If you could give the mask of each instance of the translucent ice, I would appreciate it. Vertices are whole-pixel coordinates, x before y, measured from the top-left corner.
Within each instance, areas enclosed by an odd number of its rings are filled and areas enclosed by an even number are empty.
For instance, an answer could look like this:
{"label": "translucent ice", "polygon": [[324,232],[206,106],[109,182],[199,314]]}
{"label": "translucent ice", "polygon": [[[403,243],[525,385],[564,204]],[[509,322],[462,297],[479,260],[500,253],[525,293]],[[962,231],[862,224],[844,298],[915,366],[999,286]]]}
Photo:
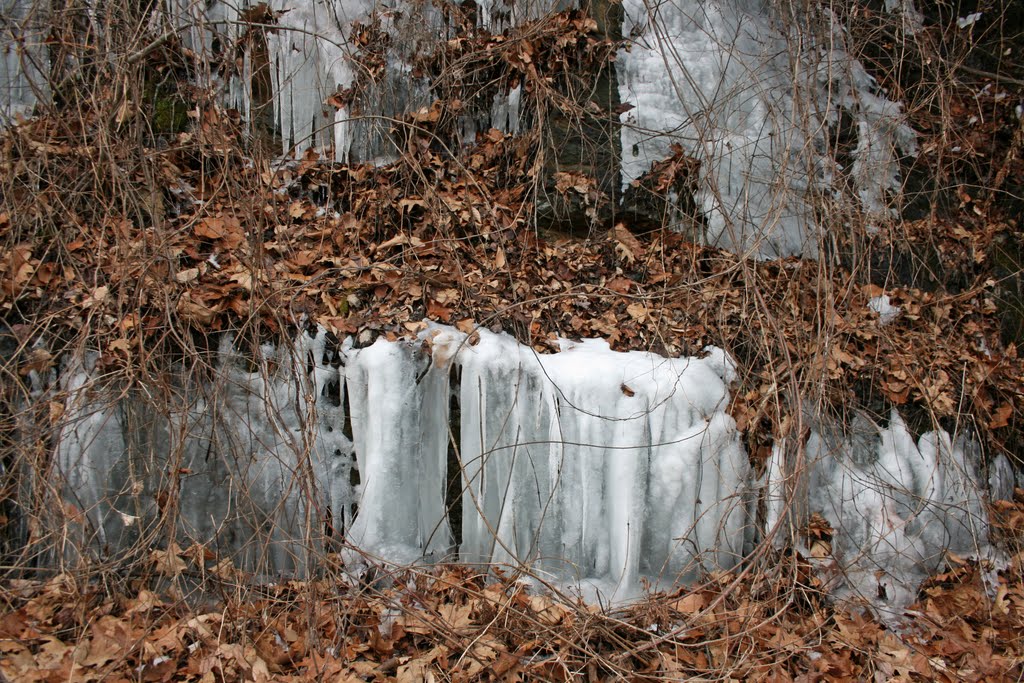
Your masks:
{"label": "translucent ice", "polygon": [[983,509],[980,480],[973,463],[979,461],[975,445],[963,436],[954,440],[944,431],[927,432],[915,442],[901,417],[893,410],[887,427],[880,429],[861,415],[844,435],[834,426],[815,426],[804,448],[805,471],[794,473],[796,455],[779,446],[774,450],[769,468],[768,500],[770,528],[790,513],[800,526],[810,513],[820,513],[834,529],[833,554],[845,578],[840,594],[869,599],[883,615],[896,614],[912,600],[922,579],[939,569],[947,551],[976,555],[987,543],[987,520]]}
{"label": "translucent ice", "polygon": [[635,107],[621,115],[622,177],[624,186],[644,174],[654,161],[670,156],[670,145],[678,143],[701,162],[701,183],[695,198],[707,224],[706,241],[732,250],[767,257],[817,254],[811,199],[815,192],[827,191],[836,167],[825,148],[824,130],[836,123],[841,109],[855,117],[858,133],[852,175],[864,210],[872,215],[887,213],[887,192],[898,187],[897,147],[913,154],[914,135],[903,122],[899,106],[878,93],[875,83],[859,63],[845,51],[845,34],[833,23],[827,49],[789,17],[790,32],[777,28],[781,21],[762,3],[739,0],[675,0],[654,5],[637,0],[624,0],[624,34],[634,38],[616,61],[620,98]]}

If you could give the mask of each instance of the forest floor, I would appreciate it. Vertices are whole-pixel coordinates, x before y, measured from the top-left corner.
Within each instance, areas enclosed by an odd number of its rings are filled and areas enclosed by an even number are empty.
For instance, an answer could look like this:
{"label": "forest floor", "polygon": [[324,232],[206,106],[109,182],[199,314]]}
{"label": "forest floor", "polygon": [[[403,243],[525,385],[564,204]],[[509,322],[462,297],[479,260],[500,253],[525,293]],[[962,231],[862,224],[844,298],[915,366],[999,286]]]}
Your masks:
{"label": "forest floor", "polygon": [[[694,585],[611,610],[531,589],[498,571],[487,576],[465,566],[441,566],[377,576],[372,584],[352,583],[334,572],[319,580],[258,586],[227,564],[206,562],[203,548],[172,549],[152,552],[146,577],[89,581],[64,573],[44,580],[7,580],[0,591],[0,677],[10,682],[119,681],[300,681],[425,683],[431,681],[949,681],[1019,681],[1024,674],[1024,553],[1018,553],[1001,569],[950,556],[947,571],[922,585],[918,600],[885,628],[864,604],[834,604],[800,553],[773,554],[754,565],[755,571],[717,573]],[[1019,538],[1024,529],[1024,499],[1000,506],[1001,517]]]}

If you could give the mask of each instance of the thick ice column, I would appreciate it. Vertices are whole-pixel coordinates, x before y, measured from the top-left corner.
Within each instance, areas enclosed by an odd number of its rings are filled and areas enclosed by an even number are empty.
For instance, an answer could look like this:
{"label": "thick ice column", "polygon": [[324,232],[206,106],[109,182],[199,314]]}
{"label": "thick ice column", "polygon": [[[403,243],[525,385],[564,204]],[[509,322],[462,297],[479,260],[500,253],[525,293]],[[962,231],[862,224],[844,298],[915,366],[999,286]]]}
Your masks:
{"label": "thick ice column", "polygon": [[459,351],[462,374],[462,454],[466,486],[463,502],[463,558],[470,561],[523,562],[573,581],[596,581],[600,589],[624,596],[636,590],[641,574],[667,576],[689,566],[703,549],[705,564],[734,563],[739,549],[720,536],[739,531],[745,521],[741,495],[746,485],[747,463],[731,419],[722,413],[728,400],[723,359],[668,359],[647,353],[613,353],[603,341],[568,342],[559,354],[539,355],[506,336],[481,332],[480,344]]}
{"label": "thick ice column", "polygon": [[544,533],[545,521],[555,512],[550,495],[550,426],[553,406],[545,379],[532,351],[506,336],[496,336],[482,330],[480,344],[462,347],[458,359],[462,372],[460,392],[461,432],[460,454],[463,470],[463,515],[461,556],[472,562],[502,561],[530,562],[536,555]]}
{"label": "thick ice column", "polygon": [[448,443],[447,418],[448,395],[446,383],[439,377],[430,377],[430,359],[419,352],[417,344],[379,340],[370,347],[352,352],[346,370],[355,451],[361,482],[357,514],[347,538],[360,549],[388,561],[410,563],[430,554],[446,552],[451,543],[443,506],[445,483],[443,475]]}

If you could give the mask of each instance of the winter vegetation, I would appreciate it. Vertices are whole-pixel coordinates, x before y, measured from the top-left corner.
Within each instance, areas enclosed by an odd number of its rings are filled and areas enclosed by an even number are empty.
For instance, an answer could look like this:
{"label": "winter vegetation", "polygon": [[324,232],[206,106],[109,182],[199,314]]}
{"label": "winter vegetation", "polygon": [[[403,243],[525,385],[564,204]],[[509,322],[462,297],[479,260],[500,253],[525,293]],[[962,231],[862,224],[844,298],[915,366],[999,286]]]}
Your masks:
{"label": "winter vegetation", "polygon": [[0,548],[6,616],[0,618],[0,675],[12,680],[359,680],[1020,679],[1024,491],[1015,488],[1020,464],[1021,213],[1024,208],[1024,10],[1010,0],[793,2],[738,0],[609,1],[277,0],[267,3],[10,0],[0,12],[0,350]]}

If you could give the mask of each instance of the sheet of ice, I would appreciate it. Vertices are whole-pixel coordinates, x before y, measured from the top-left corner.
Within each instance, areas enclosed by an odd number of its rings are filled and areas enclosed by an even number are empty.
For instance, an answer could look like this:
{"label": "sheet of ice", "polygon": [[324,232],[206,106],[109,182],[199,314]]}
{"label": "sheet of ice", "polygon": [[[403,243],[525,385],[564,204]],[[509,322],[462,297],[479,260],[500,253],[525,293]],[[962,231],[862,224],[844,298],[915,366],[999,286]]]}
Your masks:
{"label": "sheet of ice", "polygon": [[352,20],[367,17],[373,6],[372,0],[311,0],[295,3],[284,0],[273,0],[270,9],[280,13],[277,28],[266,37],[272,68],[276,118],[280,128],[284,153],[299,156],[309,147],[327,147],[335,142],[335,112],[326,107],[325,100],[339,88],[349,86],[354,76],[347,58],[349,50],[347,33]]}
{"label": "sheet of ice", "polygon": [[[300,156],[310,147],[322,151],[332,147],[334,161],[386,163],[394,159],[401,150],[395,150],[389,134],[394,119],[430,103],[429,89],[422,79],[414,77],[410,66],[412,54],[419,44],[420,30],[430,32],[439,19],[436,10],[427,4],[413,12],[396,11],[374,0],[305,0],[301,3],[273,0],[272,9],[280,13],[277,28],[266,37],[272,66],[275,114],[281,134],[284,154]],[[392,38],[384,71],[373,79],[362,73],[364,91],[358,95],[358,107],[333,108],[325,101],[337,92],[353,85],[360,67],[352,58],[358,47],[348,40],[353,21],[367,23],[375,19],[380,22],[381,29]]]}
{"label": "sheet of ice", "polygon": [[4,20],[0,32],[0,111],[0,123],[8,123],[18,116],[29,116],[40,97],[48,98],[48,82],[46,76],[49,70],[49,62],[46,38],[48,31],[44,6],[31,0],[4,0],[1,9]]}
{"label": "sheet of ice", "polygon": [[646,353],[615,353],[597,339],[576,344],[554,355],[539,355],[506,336],[482,332],[479,344],[463,347],[456,358],[462,372],[460,399],[463,426],[460,451],[464,477],[462,558],[466,561],[514,561],[564,581],[597,581],[619,599],[637,590],[641,575],[666,584],[706,567],[730,567],[740,558],[743,518],[741,497],[747,479],[747,461],[731,418],[724,414],[729,389],[716,369],[720,359],[669,359]]}
{"label": "sheet of ice", "polygon": [[982,502],[981,483],[973,463],[979,459],[975,444],[962,437],[953,440],[943,431],[927,432],[915,442],[897,412],[893,411],[886,428],[880,429],[861,415],[844,435],[835,427],[816,426],[805,446],[806,470],[795,475],[791,452],[777,446],[772,455],[767,486],[769,528],[788,517],[800,527],[811,512],[821,513],[836,532],[832,552],[845,578],[839,595],[868,600],[884,618],[894,619],[913,600],[922,579],[939,569],[947,551],[975,556],[987,546],[987,523]]}
{"label": "sheet of ice", "polygon": [[621,101],[635,106],[621,115],[622,177],[624,186],[645,173],[654,161],[670,156],[670,145],[678,142],[701,162],[701,183],[695,199],[707,223],[706,241],[737,251],[749,251],[763,257],[817,254],[812,210],[815,193],[826,192],[837,169],[825,148],[825,129],[837,122],[840,109],[848,111],[857,121],[858,133],[852,173],[864,209],[871,214],[887,213],[886,192],[898,188],[898,167],[893,148],[913,152],[914,135],[903,122],[899,106],[878,94],[874,81],[844,50],[845,37],[840,27],[833,25],[830,43],[819,46],[808,30],[794,26],[790,35],[777,28],[779,21],[763,3],[746,0],[672,0],[654,5],[637,0],[624,0],[625,20],[622,34],[634,36],[629,46],[620,52],[616,63]]}
{"label": "sheet of ice", "polygon": [[322,332],[312,337],[303,332],[289,353],[264,347],[253,355],[241,355],[226,336],[221,342],[214,381],[180,392],[188,401],[155,403],[142,394],[121,395],[115,388],[95,386],[94,356],[65,368],[61,386],[66,393],[65,418],[56,449],[56,463],[66,499],[80,512],[80,531],[69,547],[96,553],[119,553],[169,519],[161,517],[168,510],[182,548],[196,541],[235,560],[240,568],[270,573],[303,574],[309,566],[309,555],[322,552],[332,527],[340,532],[350,525],[355,498],[349,482],[352,447],[343,432],[342,397],[344,378]]}
{"label": "sheet of ice", "polygon": [[[601,341],[567,342],[562,353],[541,356],[507,336],[481,331],[477,344],[451,328],[432,326],[422,341],[379,341],[365,349],[329,348],[325,332],[302,333],[290,349],[261,348],[242,355],[225,336],[219,349],[215,380],[187,405],[161,418],[88,389],[91,373],[83,368],[67,372],[68,420],[59,440],[58,461],[69,491],[97,529],[84,547],[123,549],[138,535],[124,535],[127,517],[138,517],[142,526],[157,522],[153,493],[165,486],[170,462],[187,463],[188,477],[177,485],[183,503],[180,535],[231,550],[244,566],[271,572],[303,572],[309,565],[308,552],[326,545],[324,523],[367,556],[402,563],[445,556],[454,548],[445,505],[449,477],[463,481],[460,555],[465,561],[522,565],[572,585],[600,586],[605,597],[634,595],[642,576],[666,584],[704,569],[733,566],[742,553],[748,463],[732,420],[725,413],[731,360],[713,348],[706,358],[667,359],[650,353],[615,353]],[[461,471],[447,472],[452,421],[448,407],[454,391],[459,409]],[[345,413],[346,396],[353,441],[344,436]],[[350,486],[353,464],[358,470],[359,487]],[[146,435],[144,424],[155,425],[161,436]],[[449,386],[454,367],[459,384]]]}

